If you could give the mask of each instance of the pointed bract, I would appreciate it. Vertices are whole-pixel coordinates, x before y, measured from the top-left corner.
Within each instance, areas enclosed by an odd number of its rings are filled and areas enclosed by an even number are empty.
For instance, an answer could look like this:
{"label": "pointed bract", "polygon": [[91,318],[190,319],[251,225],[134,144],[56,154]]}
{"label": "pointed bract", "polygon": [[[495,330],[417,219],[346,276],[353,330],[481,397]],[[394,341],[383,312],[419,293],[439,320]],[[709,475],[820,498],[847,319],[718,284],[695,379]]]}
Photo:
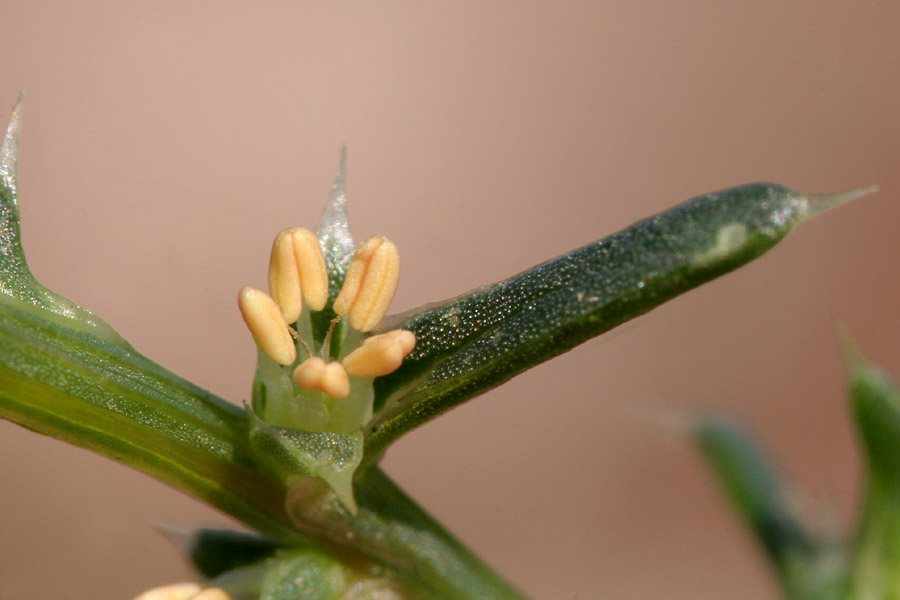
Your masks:
{"label": "pointed bract", "polygon": [[12,112],[0,151],[0,182],[11,191],[14,199],[17,192],[17,166],[18,144],[21,114],[25,94],[24,89],[20,94]]}
{"label": "pointed bract", "polygon": [[332,299],[337,296],[343,281],[344,274],[353,255],[354,247],[353,240],[349,226],[346,208],[345,184],[346,176],[346,146],[341,151],[339,166],[333,185],[331,193],[315,230],[325,258],[329,275],[329,295]]}

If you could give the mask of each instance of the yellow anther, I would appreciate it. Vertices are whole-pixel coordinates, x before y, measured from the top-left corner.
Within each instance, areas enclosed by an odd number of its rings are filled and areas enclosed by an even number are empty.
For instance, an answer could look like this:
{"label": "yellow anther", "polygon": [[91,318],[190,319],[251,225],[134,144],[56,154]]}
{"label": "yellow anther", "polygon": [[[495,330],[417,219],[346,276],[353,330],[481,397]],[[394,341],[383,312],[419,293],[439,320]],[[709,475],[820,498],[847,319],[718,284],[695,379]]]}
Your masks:
{"label": "yellow anther", "polygon": [[296,358],[296,348],[284,318],[278,306],[273,299],[263,292],[250,286],[244,286],[238,293],[238,305],[243,318],[258,345],[276,362],[283,365],[290,365]]}
{"label": "yellow anther", "polygon": [[325,260],[316,236],[309,230],[297,227],[281,231],[274,240],[270,257],[269,272],[269,288],[287,323],[294,323],[301,316],[303,300],[313,310],[317,311],[323,309],[328,299],[328,279]]}
{"label": "yellow anther", "polygon": [[410,331],[398,329],[366,339],[361,346],[344,358],[342,362],[347,372],[351,375],[359,377],[378,377],[395,371],[402,363],[405,358],[414,348],[416,341],[415,335]]}
{"label": "yellow anther", "polygon": [[349,395],[350,387],[347,373],[342,365],[337,362],[326,363],[321,357],[311,357],[300,364],[295,370],[293,375],[298,386],[303,389],[320,391],[334,398],[343,398]]}
{"label": "yellow anther", "polygon": [[292,230],[287,229],[280,232],[274,240],[271,252],[268,275],[269,289],[273,299],[280,309],[286,323],[293,323],[299,318],[302,309],[301,285],[299,272],[293,248]]}
{"label": "yellow anther", "polygon": [[202,587],[195,583],[180,583],[152,589],[145,592],[136,597],[135,600],[190,600],[196,597],[202,591]]}
{"label": "yellow anther", "polygon": [[313,232],[303,228],[295,228],[292,235],[293,247],[299,270],[303,298],[308,306],[314,311],[319,311],[323,309],[328,299],[328,277],[325,259],[317,238]]}
{"label": "yellow anther", "polygon": [[386,312],[396,290],[400,271],[399,255],[396,246],[384,236],[376,236],[369,239],[358,248],[347,270],[343,286],[334,304],[334,310],[339,315],[349,315],[351,326],[360,331],[365,332],[371,331],[381,320]]}

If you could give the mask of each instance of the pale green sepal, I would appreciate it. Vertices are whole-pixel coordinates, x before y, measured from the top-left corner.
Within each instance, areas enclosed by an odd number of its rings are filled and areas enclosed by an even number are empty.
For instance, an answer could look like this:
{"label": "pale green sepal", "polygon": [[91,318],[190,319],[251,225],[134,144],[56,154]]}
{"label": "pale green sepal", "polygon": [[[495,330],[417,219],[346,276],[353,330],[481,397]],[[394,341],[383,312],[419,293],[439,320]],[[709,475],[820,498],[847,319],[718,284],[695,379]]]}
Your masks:
{"label": "pale green sepal", "polygon": [[321,479],[332,489],[340,501],[354,515],[357,509],[353,491],[353,476],[362,459],[363,436],[360,431],[348,434],[331,432],[312,432],[271,426],[262,421],[248,405],[246,409],[250,419],[250,443],[259,460],[278,476],[287,488],[287,503],[304,496],[315,485],[310,479]]}
{"label": "pale green sepal", "polygon": [[[337,558],[316,550],[305,548],[279,550],[275,555],[255,563],[240,567],[222,574],[210,581],[209,585],[225,590],[235,600],[436,600],[437,597],[426,591],[408,589],[394,578],[387,576],[390,572],[361,563],[352,568]],[[357,567],[370,567],[362,570]]]}

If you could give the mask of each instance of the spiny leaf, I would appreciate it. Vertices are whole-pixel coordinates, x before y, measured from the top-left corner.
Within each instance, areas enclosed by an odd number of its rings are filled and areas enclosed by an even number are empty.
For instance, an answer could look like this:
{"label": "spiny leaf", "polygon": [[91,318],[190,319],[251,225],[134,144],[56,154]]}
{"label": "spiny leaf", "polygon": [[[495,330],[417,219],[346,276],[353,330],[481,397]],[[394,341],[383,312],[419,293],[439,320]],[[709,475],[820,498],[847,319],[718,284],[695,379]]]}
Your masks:
{"label": "spiny leaf", "polygon": [[803,196],[776,184],[752,184],[701,196],[651,218],[639,222],[622,231],[501,282],[438,305],[429,305],[385,320],[380,329],[401,327],[415,332],[418,344],[399,371],[376,380],[376,414],[367,431],[366,461],[376,460],[388,445],[400,435],[525,370],[562,353],[693,288],[741,266],[763,254],[785,237],[797,224],[847,199],[868,193],[872,189],[833,196]]}
{"label": "spiny leaf", "polygon": [[22,247],[19,218],[17,168],[19,133],[24,96],[23,91],[14,107],[0,151],[0,303],[14,306],[21,310],[41,311],[44,317],[64,324],[74,329],[93,334],[119,346],[127,347],[127,343],[104,321],[88,310],[47,289],[36,280],[28,267]]}

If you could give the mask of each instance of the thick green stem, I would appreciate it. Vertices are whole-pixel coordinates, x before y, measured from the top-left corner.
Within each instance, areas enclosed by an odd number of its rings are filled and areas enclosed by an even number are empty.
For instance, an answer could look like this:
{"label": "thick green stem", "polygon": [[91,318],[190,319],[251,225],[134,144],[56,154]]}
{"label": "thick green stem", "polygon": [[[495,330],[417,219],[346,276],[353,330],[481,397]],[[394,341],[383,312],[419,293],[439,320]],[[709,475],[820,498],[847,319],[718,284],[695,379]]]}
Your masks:
{"label": "thick green stem", "polygon": [[249,444],[247,418],[241,409],[187,382],[130,349],[43,319],[35,307],[9,300],[0,305],[0,416],[30,429],[87,448],[141,470],[208,503],[285,545],[309,544],[320,547],[349,562],[383,565],[423,596],[450,600],[474,598],[519,599],[520,595],[482,563],[399,490],[379,469],[373,467],[356,484],[361,509],[354,518],[336,501],[318,514],[310,504],[299,518],[286,510],[285,489],[256,459]]}

